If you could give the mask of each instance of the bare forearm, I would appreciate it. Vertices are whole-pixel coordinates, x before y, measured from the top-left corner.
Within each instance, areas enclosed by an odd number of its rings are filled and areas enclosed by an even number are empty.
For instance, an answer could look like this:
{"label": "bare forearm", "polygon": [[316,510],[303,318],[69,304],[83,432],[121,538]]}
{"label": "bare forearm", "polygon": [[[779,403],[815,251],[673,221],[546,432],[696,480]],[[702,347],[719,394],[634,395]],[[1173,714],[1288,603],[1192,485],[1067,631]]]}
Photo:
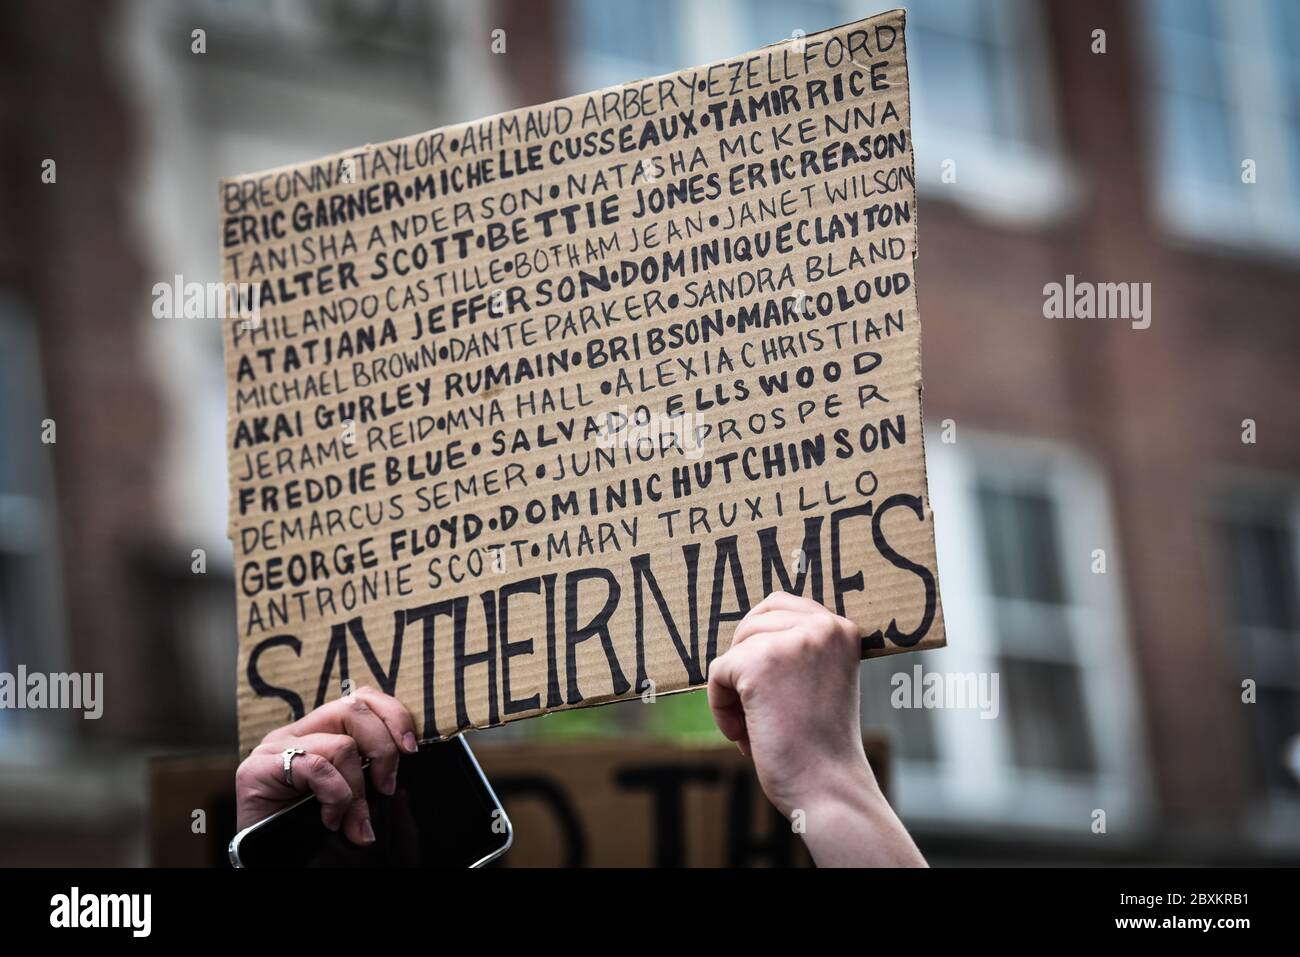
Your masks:
{"label": "bare forearm", "polygon": [[927,863],[867,769],[864,776],[861,772],[846,776],[839,782],[824,788],[817,798],[808,801],[803,838],[818,867],[925,867]]}
{"label": "bare forearm", "polygon": [[793,825],[819,866],[926,866],[923,858],[881,792],[862,747],[860,713],[860,627],[805,597],[776,591],[751,608],[737,628],[730,648],[712,662],[709,672],[709,702],[720,731],[752,757],[764,794]]}

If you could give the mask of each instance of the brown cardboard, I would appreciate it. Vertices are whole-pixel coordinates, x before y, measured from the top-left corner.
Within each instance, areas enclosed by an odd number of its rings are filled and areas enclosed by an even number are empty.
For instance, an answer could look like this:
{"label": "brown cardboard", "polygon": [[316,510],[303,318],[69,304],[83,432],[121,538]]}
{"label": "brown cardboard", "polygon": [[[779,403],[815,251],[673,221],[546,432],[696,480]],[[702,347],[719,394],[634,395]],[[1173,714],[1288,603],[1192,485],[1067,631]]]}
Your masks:
{"label": "brown cardboard", "polygon": [[[475,743],[477,757],[511,819],[515,840],[500,864],[510,867],[608,866],[806,866],[812,862],[793,827],[765,800],[750,762],[731,746],[684,747],[638,739],[506,744]],[[232,754],[157,759],[150,763],[150,861],[153,866],[190,867],[227,866],[226,847],[235,827],[233,781],[239,758]],[[890,792],[888,740],[880,734],[864,735],[866,755],[887,798]],[[204,811],[206,831],[195,831],[196,811]]]}
{"label": "brown cardboard", "polygon": [[221,183],[223,277],[243,307],[224,323],[229,407],[230,517],[238,590],[240,738],[245,752],[268,730],[341,693],[348,680],[388,689],[410,706],[426,739],[570,707],[699,687],[746,610],[777,587],[812,596],[860,625],[866,657],[944,644],[922,439],[919,323],[915,297],[916,211],[901,10],[726,61]]}

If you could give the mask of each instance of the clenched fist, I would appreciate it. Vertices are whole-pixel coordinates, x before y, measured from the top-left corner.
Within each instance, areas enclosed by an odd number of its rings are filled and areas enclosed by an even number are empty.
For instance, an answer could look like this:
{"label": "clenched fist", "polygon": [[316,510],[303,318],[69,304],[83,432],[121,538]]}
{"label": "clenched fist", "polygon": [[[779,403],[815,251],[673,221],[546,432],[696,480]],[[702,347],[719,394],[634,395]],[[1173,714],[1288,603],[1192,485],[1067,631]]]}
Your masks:
{"label": "clenched fist", "polygon": [[709,702],[720,731],[752,757],[763,792],[787,819],[802,811],[805,841],[818,865],[925,865],[922,856],[881,793],[862,746],[860,719],[860,636],[856,625],[811,600],[778,592],[758,603],[738,625],[731,647],[711,664],[708,679]]}

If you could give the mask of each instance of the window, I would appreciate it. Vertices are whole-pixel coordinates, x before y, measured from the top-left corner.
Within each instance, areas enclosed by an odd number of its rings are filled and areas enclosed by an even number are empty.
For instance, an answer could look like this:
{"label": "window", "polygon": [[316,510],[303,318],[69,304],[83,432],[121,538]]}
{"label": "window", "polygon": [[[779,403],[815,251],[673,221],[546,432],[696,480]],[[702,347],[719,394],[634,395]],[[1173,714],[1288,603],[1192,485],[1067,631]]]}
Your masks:
{"label": "window", "polygon": [[1300,527],[1300,502],[1283,494],[1241,495],[1236,511],[1224,520],[1228,580],[1236,630],[1241,638],[1243,675],[1256,681],[1256,703],[1250,708],[1254,791],[1264,799],[1300,799],[1300,784],[1286,767],[1284,756],[1290,739],[1300,733],[1300,579],[1297,532]]}
{"label": "window", "polygon": [[615,85],[633,79],[671,72],[683,66],[681,58],[686,51],[681,34],[682,12],[677,0],[667,0],[661,3],[630,3],[619,0],[579,0],[576,20],[578,44],[582,55],[579,84],[583,90]]}
{"label": "window", "polygon": [[[1104,476],[1082,456],[1052,444],[963,432],[959,444],[926,441],[948,648],[864,662],[864,725],[895,730],[899,803],[904,814],[935,821],[977,819],[1086,834],[1094,808],[1105,808],[1109,833],[1120,835],[1142,809],[1146,794],[1134,684],[1122,613],[1122,568],[1112,533]],[[978,709],[894,709],[889,701],[895,675],[916,669],[947,675],[998,674],[997,717],[984,719]]]}
{"label": "window", "polygon": [[[1073,190],[1057,144],[1052,94],[1037,5],[1029,0],[801,0],[713,0],[706,4],[674,0],[570,0],[577,48],[569,86],[574,93],[629,81],[727,57],[779,41],[801,31],[806,35],[903,5],[908,11],[908,39],[918,186],[934,197],[962,203],[996,219],[1023,221],[1054,217],[1071,206]],[[946,160],[951,176],[944,178]]]}
{"label": "window", "polygon": [[433,9],[421,0],[282,0],[271,7],[257,0],[189,0],[194,15],[200,18],[196,25],[214,24],[219,33],[244,41],[270,42],[284,47],[284,40],[293,45],[315,46],[372,55],[379,53],[402,56],[425,56],[432,51],[437,25]]}
{"label": "window", "polygon": [[[0,671],[14,673],[20,664],[34,671],[59,670],[62,647],[56,524],[51,494],[52,480],[48,448],[42,441],[43,420],[49,417],[44,408],[39,358],[34,328],[16,302],[0,292],[0,449],[4,450],[0,457]],[[0,708],[0,745],[19,732],[25,713]]]}
{"label": "window", "polygon": [[1150,78],[1157,120],[1151,173],[1160,216],[1180,235],[1219,243],[1271,247],[1293,254],[1300,237],[1300,8],[1291,0],[1148,0],[1144,7],[1153,50]]}
{"label": "window", "polygon": [[1014,480],[999,484],[982,484],[976,491],[988,573],[989,601],[999,645],[998,668],[1005,677],[1006,710],[1010,725],[1013,758],[1018,767],[1089,773],[1095,769],[1081,689],[1083,677],[1073,651],[1068,615],[1070,604],[1062,574],[1056,503],[1033,481],[1024,486]]}

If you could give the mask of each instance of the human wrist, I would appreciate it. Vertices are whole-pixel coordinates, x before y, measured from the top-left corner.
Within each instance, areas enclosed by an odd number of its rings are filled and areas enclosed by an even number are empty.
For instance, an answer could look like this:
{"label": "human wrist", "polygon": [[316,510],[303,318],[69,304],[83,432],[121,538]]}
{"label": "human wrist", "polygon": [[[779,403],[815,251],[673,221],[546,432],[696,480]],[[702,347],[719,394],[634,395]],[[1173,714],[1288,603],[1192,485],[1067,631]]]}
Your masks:
{"label": "human wrist", "polygon": [[795,823],[817,866],[925,866],[925,861],[880,789],[865,759],[862,767],[845,768],[821,782],[816,791],[809,791],[789,816]]}
{"label": "human wrist", "polygon": [[819,763],[819,773],[805,778],[796,792],[778,807],[787,818],[802,810],[806,816],[814,810],[819,812],[837,811],[843,808],[864,808],[872,797],[882,796],[874,775],[864,756],[859,760],[827,760]]}

